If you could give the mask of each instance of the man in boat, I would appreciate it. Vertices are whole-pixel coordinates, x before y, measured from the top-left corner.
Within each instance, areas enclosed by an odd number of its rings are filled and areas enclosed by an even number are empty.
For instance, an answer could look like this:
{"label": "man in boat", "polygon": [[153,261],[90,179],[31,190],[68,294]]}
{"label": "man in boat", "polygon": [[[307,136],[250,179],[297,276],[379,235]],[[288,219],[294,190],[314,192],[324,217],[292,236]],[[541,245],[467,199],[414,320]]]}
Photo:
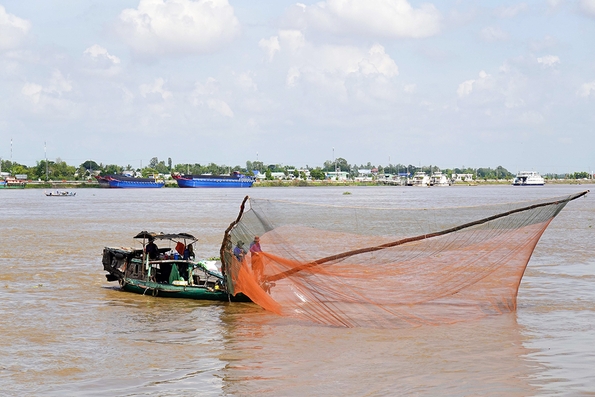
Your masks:
{"label": "man in boat", "polygon": [[193,249],[193,244],[189,244],[184,251],[183,259],[188,260],[191,258],[194,259],[195,257],[195,255]]}
{"label": "man in boat", "polygon": [[233,253],[237,260],[240,262],[242,261],[246,253],[246,252],[244,248],[244,244],[241,240],[237,242],[236,245],[233,250]]}
{"label": "man in boat", "polygon": [[158,258],[158,248],[154,241],[154,238],[149,238],[149,241],[145,248],[146,253],[149,257],[149,259],[154,260]]}
{"label": "man in boat", "polygon": [[259,236],[255,236],[253,241],[250,245],[250,252],[252,253],[257,252],[262,252],[260,244]]}
{"label": "man in boat", "polygon": [[259,283],[262,278],[264,270],[264,266],[260,254],[262,251],[260,244],[259,236],[255,236],[253,241],[250,245],[250,248],[252,269],[257,280]]}

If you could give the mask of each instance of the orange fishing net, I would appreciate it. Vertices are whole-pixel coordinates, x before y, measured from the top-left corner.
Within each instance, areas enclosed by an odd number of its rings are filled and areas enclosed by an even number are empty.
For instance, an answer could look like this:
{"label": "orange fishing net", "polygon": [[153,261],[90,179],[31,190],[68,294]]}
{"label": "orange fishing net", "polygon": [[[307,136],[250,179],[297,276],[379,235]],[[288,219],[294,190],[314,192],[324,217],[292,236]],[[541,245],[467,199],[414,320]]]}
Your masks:
{"label": "orange fishing net", "polygon": [[[570,196],[539,201],[464,208],[403,210],[376,208],[340,207],[245,198],[239,217],[226,232],[221,253],[231,294],[243,293],[264,309],[283,315],[330,325],[352,327],[398,327],[450,323],[488,315],[515,311],[519,284],[531,255],[539,239],[551,221],[569,201],[585,195],[587,191]],[[248,249],[255,236],[260,236],[258,249]]]}

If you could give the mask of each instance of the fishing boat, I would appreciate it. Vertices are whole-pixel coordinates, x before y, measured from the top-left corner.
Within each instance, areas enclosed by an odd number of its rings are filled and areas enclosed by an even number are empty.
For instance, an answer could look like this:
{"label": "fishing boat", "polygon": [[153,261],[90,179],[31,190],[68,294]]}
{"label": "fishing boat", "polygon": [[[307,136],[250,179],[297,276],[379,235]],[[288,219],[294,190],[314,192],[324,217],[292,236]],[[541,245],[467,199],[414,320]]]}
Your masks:
{"label": "fishing boat", "polygon": [[208,174],[194,175],[184,175],[177,173],[172,174],[172,177],[177,181],[179,188],[206,188],[219,187],[242,188],[248,188],[252,186],[254,182],[254,178],[240,173],[241,172],[234,172],[230,175],[212,175]]}
{"label": "fishing boat", "polygon": [[99,183],[100,187],[113,188],[159,188],[163,187],[165,183],[163,180],[152,178],[141,178],[131,177],[122,175],[112,174],[114,175],[95,176]]}
{"label": "fishing boat", "polygon": [[[221,264],[220,260],[195,260],[192,246],[198,240],[192,235],[187,233],[167,234],[142,231],[133,238],[140,242],[143,247],[137,249],[128,247],[104,247],[102,262],[108,281],[118,281],[122,289],[129,292],[162,297],[220,301],[250,301],[245,295],[230,296],[226,290],[224,276],[220,269]],[[168,246],[157,248],[157,244],[164,246],[164,242]]]}
{"label": "fishing boat", "polygon": [[544,179],[538,172],[532,171],[520,171],[516,176],[513,181],[512,185],[517,186],[543,186],[545,183]]}
{"label": "fishing boat", "polygon": [[76,196],[76,192],[55,190],[57,191],[48,192],[44,192],[46,196],[51,197],[71,197]]}

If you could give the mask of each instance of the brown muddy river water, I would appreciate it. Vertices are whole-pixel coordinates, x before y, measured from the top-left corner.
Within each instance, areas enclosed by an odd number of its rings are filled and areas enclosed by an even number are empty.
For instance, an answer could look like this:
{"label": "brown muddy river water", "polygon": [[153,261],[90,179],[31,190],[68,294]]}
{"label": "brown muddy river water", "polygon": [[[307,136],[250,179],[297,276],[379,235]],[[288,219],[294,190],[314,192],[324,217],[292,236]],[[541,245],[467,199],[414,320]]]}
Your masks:
{"label": "brown muddy river water", "polygon": [[[485,395],[506,396],[595,395],[595,185],[533,187],[491,186],[415,188],[411,187],[384,187],[118,190],[80,189],[75,197],[46,197],[41,190],[1,190],[0,255],[0,395],[29,396],[302,396]],[[282,318],[247,303],[217,303],[158,298],[121,292],[116,283],[107,283],[100,259],[104,246],[134,245],[132,236],[142,230],[192,233],[200,238],[195,248],[198,257],[217,256],[223,232],[236,215],[243,196],[336,204],[406,207],[415,206],[460,206],[558,196],[590,189],[588,197],[571,202],[549,226],[536,248],[520,287],[517,312],[453,325],[395,329],[354,329],[327,327]]]}

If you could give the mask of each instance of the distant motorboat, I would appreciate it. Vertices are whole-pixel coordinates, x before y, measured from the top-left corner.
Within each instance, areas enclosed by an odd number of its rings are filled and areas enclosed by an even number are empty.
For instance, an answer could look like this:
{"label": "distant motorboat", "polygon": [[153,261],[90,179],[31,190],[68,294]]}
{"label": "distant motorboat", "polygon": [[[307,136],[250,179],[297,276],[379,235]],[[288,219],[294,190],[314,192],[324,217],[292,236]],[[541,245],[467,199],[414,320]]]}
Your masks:
{"label": "distant motorboat", "polygon": [[517,173],[517,174],[513,181],[512,185],[517,186],[542,186],[546,183],[544,179],[538,172],[532,171],[522,171]]}

